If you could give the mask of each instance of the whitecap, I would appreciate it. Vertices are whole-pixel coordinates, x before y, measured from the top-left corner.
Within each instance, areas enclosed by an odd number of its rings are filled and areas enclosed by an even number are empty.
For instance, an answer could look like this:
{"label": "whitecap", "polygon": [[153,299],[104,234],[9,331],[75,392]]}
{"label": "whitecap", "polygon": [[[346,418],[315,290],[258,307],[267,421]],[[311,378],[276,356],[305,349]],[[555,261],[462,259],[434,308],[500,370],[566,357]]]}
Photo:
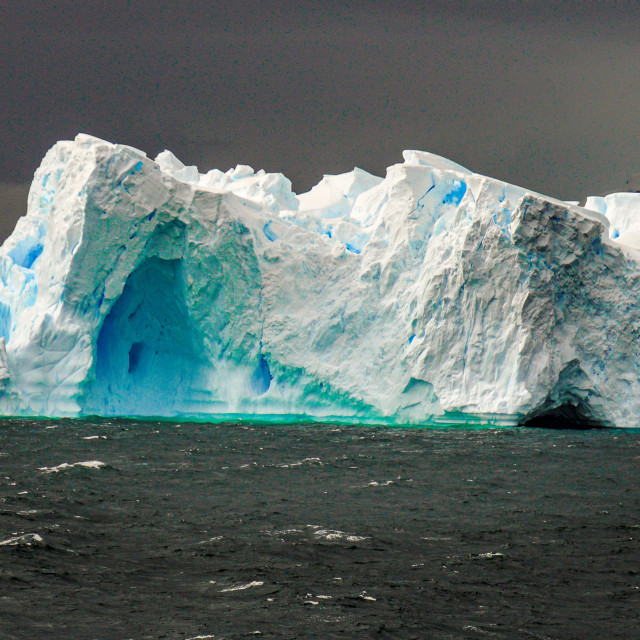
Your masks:
{"label": "whitecap", "polygon": [[92,460],[90,461],[85,461],[73,463],[63,463],[54,467],[41,467],[38,469],[44,473],[56,473],[78,467],[93,469],[99,469],[108,466],[104,462],[97,460]]}
{"label": "whitecap", "polygon": [[339,530],[325,529],[315,525],[306,525],[310,528],[314,529],[313,534],[314,536],[322,538],[328,541],[345,540],[352,542],[359,542],[367,539],[369,537],[350,534]]}
{"label": "whitecap", "polygon": [[483,553],[478,555],[478,558],[485,558],[502,557],[505,555],[504,554],[500,552],[486,552],[488,553]]}
{"label": "whitecap", "polygon": [[11,538],[6,540],[0,541],[0,546],[7,546],[30,545],[42,543],[44,542],[43,538],[37,533],[27,533],[22,535]]}
{"label": "whitecap", "polygon": [[227,588],[220,590],[220,593],[234,592],[249,589],[255,587],[261,586],[265,583],[262,581],[252,581],[252,582]]}
{"label": "whitecap", "polygon": [[283,463],[276,466],[283,468],[291,468],[301,466],[307,464],[313,464],[322,465],[320,458],[316,457],[308,457],[303,459],[289,463]]}
{"label": "whitecap", "polygon": [[265,535],[277,537],[278,536],[289,536],[295,534],[299,534],[303,533],[303,529],[293,528],[286,528],[288,529],[274,530],[264,530],[263,532]]}
{"label": "whitecap", "polygon": [[367,486],[376,487],[381,487],[388,486],[395,483],[394,482],[393,480],[388,480],[383,482],[373,481],[369,482]]}

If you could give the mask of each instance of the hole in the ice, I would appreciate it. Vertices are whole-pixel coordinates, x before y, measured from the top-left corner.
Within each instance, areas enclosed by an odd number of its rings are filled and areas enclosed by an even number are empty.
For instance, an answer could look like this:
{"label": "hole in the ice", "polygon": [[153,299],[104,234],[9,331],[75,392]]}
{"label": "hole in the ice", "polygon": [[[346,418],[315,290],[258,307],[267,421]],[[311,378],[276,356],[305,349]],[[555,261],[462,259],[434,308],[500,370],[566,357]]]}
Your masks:
{"label": "hole in the ice", "polygon": [[451,190],[444,197],[442,201],[443,204],[452,204],[456,206],[459,204],[466,192],[467,187],[466,183],[460,180],[452,180]]}
{"label": "hole in the ice", "polygon": [[277,236],[271,228],[271,221],[269,221],[264,225],[263,230],[263,232],[269,241],[274,242],[277,238]]}
{"label": "hole in the ice", "polygon": [[251,391],[256,395],[262,395],[267,392],[270,387],[272,378],[267,360],[261,354],[258,364],[251,377],[250,382]]}
{"label": "hole in the ice", "polygon": [[1,301],[0,302],[0,336],[4,337],[5,341],[8,341],[10,336],[11,330],[11,311],[10,306]]}
{"label": "hole in the ice", "polygon": [[143,343],[139,342],[134,342],[129,351],[129,365],[128,369],[129,373],[133,373],[137,371],[140,362],[140,358],[143,348]]}
{"label": "hole in the ice", "polygon": [[38,242],[34,244],[29,240],[20,242],[13,248],[9,254],[9,256],[17,265],[27,269],[31,269],[35,261],[41,254],[43,250],[43,245]]}
{"label": "hole in the ice", "polygon": [[537,428],[558,429],[584,429],[601,428],[605,426],[593,418],[583,404],[575,404],[568,402],[559,406],[551,408],[532,414],[521,421],[521,426]]}
{"label": "hole in the ice", "polygon": [[348,243],[345,243],[345,246],[348,251],[352,253],[359,254],[361,253],[360,249],[350,243],[346,242]]}
{"label": "hole in the ice", "polygon": [[179,261],[165,260],[153,257],[147,260],[129,276],[121,294],[105,318],[97,340],[94,383],[87,393],[87,411],[100,414],[141,415],[165,415],[173,412],[201,388],[201,361],[199,354],[201,346],[193,332],[184,298],[184,286]]}

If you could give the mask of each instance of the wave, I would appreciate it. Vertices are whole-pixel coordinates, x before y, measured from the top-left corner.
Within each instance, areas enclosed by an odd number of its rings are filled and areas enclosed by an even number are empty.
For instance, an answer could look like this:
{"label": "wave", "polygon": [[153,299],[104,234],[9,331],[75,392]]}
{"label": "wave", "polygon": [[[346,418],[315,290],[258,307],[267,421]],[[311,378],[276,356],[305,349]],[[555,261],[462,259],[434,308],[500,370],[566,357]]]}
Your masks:
{"label": "wave", "polygon": [[227,588],[220,590],[220,593],[234,592],[249,589],[255,587],[261,586],[265,583],[262,581],[252,581],[252,582]]}
{"label": "wave", "polygon": [[92,460],[90,461],[84,461],[73,463],[65,463],[52,467],[40,467],[39,470],[44,473],[56,473],[79,467],[90,469],[100,469],[109,466],[105,463],[98,460]]}
{"label": "wave", "polygon": [[10,538],[6,540],[0,541],[0,546],[29,546],[41,544],[45,541],[43,539],[39,534],[35,533],[27,533],[22,535]]}

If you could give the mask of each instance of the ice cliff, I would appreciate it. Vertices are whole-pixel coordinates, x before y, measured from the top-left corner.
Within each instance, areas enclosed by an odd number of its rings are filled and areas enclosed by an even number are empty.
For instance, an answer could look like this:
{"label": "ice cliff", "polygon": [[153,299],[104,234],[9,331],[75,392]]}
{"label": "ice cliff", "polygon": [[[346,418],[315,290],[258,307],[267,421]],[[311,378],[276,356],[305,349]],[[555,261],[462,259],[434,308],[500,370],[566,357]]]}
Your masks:
{"label": "ice cliff", "polygon": [[286,177],[244,167],[200,174],[165,150],[154,161],[133,148],[79,134],[74,141],[57,142],[36,171],[26,212],[0,250],[0,413],[5,415],[70,416],[90,415],[219,417],[227,415],[299,415],[359,422],[424,423],[435,421],[490,419],[508,423],[533,423],[556,418],[608,425],[640,425],[640,194],[618,194],[589,200],[585,209],[477,174],[433,154],[411,150],[380,179],[361,170],[325,178],[308,193],[295,196]]}

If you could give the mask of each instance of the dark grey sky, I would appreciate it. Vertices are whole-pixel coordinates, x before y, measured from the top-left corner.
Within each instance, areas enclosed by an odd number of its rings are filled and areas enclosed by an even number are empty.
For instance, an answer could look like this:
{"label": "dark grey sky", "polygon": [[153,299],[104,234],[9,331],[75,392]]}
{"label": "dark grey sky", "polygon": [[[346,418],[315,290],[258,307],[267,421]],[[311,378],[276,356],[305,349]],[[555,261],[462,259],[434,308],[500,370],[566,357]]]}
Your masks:
{"label": "dark grey sky", "polygon": [[57,140],[70,138],[81,131],[141,148],[151,156],[168,147],[186,164],[197,164],[201,171],[216,167],[224,170],[239,163],[287,174],[298,192],[308,189],[325,174],[346,171],[356,165],[383,176],[385,167],[401,160],[401,150],[414,147],[444,155],[477,171],[568,200],[623,187],[628,176],[640,172],[640,10],[637,3],[513,1],[443,2],[331,2],[153,0],[96,2],[0,0],[0,108],[0,238],[24,210],[25,188],[45,152]]}

